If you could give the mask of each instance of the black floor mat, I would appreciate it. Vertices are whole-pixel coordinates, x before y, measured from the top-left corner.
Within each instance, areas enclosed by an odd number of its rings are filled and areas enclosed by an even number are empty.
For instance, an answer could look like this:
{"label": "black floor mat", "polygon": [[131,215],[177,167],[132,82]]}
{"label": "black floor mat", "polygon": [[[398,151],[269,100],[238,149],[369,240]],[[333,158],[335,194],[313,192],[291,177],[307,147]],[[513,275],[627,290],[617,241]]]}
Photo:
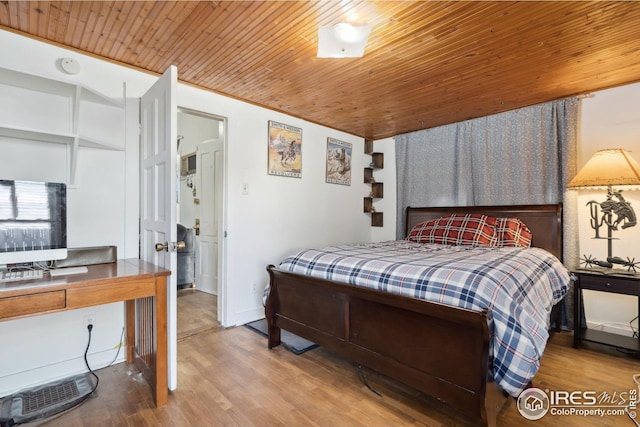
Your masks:
{"label": "black floor mat", "polygon": [[[285,330],[281,330],[281,344],[290,351],[298,355],[317,347],[318,345],[310,341],[296,335]],[[268,337],[267,323],[265,319],[261,319],[244,325],[254,331],[266,337]]]}

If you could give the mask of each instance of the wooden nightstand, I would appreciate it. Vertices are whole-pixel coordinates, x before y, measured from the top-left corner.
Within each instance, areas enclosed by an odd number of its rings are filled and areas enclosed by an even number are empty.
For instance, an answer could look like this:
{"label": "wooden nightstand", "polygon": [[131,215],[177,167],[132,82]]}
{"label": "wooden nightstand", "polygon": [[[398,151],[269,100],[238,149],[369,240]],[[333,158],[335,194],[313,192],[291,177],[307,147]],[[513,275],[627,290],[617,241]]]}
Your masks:
{"label": "wooden nightstand", "polygon": [[571,272],[577,278],[574,282],[574,348],[579,348],[582,340],[588,341],[640,352],[640,339],[586,328],[581,321],[583,314],[583,301],[582,290],[590,290],[603,292],[638,296],[638,310],[640,314],[640,275],[614,273],[610,270],[603,271],[599,270],[580,270]]}

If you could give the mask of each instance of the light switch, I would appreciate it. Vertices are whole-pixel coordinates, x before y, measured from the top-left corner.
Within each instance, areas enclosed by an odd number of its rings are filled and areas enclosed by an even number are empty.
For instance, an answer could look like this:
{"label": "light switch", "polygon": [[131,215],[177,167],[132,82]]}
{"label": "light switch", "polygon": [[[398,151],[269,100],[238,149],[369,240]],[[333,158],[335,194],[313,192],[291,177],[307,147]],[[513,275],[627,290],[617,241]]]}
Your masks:
{"label": "light switch", "polygon": [[249,192],[248,183],[243,183],[242,186],[242,195],[248,195]]}

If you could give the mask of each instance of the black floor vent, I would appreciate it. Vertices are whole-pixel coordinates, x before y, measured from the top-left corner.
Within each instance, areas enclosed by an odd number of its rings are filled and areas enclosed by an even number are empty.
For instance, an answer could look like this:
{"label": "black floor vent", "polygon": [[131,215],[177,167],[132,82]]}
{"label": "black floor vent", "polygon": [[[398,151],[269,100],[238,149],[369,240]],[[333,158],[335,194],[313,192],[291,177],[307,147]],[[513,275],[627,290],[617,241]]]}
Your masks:
{"label": "black floor vent", "polygon": [[22,403],[22,411],[25,416],[37,411],[41,411],[49,407],[57,405],[70,400],[74,400],[80,396],[79,390],[74,380],[68,380],[62,383],[49,386],[37,391],[30,391],[21,393]]}
{"label": "black floor vent", "polygon": [[11,419],[17,423],[24,423],[48,417],[64,411],[74,406],[89,395],[93,389],[93,385],[88,374],[67,378],[30,389],[23,390],[13,395],[2,398],[2,404],[0,408],[0,419]]}

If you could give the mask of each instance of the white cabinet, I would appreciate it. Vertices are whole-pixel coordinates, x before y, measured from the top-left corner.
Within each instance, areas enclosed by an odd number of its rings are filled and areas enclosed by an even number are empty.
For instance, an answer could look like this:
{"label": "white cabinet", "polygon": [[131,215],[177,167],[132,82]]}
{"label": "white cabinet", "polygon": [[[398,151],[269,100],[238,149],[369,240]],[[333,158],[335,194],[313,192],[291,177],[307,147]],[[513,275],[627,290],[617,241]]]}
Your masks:
{"label": "white cabinet", "polygon": [[0,136],[28,141],[41,141],[68,145],[68,184],[75,185],[78,150],[82,147],[88,147],[123,151],[125,147],[125,111],[126,97],[124,85],[121,99],[110,98],[80,85],[25,73],[0,67]]}

